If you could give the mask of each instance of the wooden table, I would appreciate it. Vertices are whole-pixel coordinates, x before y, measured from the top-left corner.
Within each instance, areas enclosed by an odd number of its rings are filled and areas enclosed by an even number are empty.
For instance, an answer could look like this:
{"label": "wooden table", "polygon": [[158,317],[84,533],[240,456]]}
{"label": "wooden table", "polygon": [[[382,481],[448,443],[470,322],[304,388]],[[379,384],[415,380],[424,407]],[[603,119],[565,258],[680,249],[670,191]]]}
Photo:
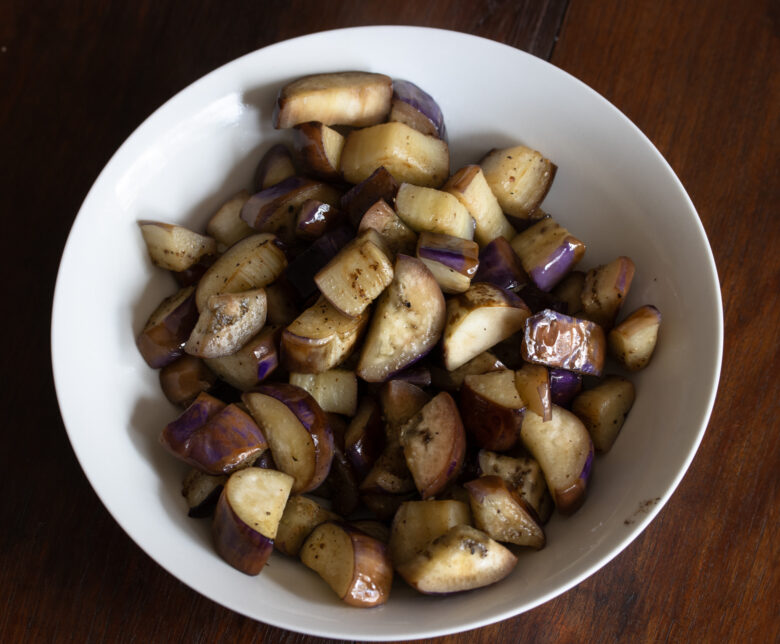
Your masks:
{"label": "wooden table", "polygon": [[290,37],[330,28],[371,24],[426,25],[474,33],[532,52],[575,75],[611,101],[643,130],[671,163],[694,201],[711,242],[721,278],[725,308],[726,342],[720,388],[711,422],[695,461],[671,500],[647,530],[613,562],[574,589],[525,615],[473,632],[437,639],[442,642],[564,642],[615,641],[772,642],[780,637],[779,547],[778,350],[780,270],[775,244],[780,242],[779,182],[780,62],[778,3],[765,0],[677,2],[670,0],[381,1],[165,2],[99,2],[3,0],[0,4],[0,190],[4,220],[2,336],[5,371],[0,399],[7,414],[3,423],[0,540],[0,642],[97,641],[224,641],[311,642],[322,641],[261,625],[206,600],[159,568],[118,527],[95,496],[71,451],[56,403],[49,367],[50,307],[59,257],[79,205],[104,164],[133,129],[162,102],[205,73],[247,52]]}

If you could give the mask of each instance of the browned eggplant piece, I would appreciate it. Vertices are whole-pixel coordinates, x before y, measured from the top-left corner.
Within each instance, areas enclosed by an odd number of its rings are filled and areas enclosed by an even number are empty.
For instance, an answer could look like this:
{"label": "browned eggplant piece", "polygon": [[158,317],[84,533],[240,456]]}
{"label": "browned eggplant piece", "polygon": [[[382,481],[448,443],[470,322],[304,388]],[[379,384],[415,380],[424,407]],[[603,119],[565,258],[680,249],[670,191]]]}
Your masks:
{"label": "browned eggplant piece", "polygon": [[435,136],[442,139],[446,139],[446,129],[441,108],[435,100],[426,92],[412,82],[406,80],[394,79],[393,84],[393,94],[390,114],[388,120],[401,122],[427,135]]}
{"label": "browned eggplant piece", "polygon": [[423,232],[419,235],[416,252],[416,256],[428,267],[444,293],[461,293],[468,289],[479,265],[479,248],[476,242],[445,234]]}
{"label": "browned eggplant piece", "polygon": [[359,224],[358,231],[362,232],[367,229],[374,229],[380,234],[387,248],[394,255],[400,253],[408,255],[414,255],[417,241],[417,234],[402,221],[384,199],[380,199],[366,210]]}
{"label": "browned eggplant piece", "polygon": [[416,185],[412,183],[402,183],[395,198],[395,210],[400,219],[417,233],[430,232],[450,235],[472,241],[474,234],[474,220],[468,210],[450,193],[421,185]]}
{"label": "browned eggplant piece", "polygon": [[477,272],[473,278],[473,282],[488,282],[506,290],[516,292],[530,281],[522,266],[519,258],[512,248],[510,243],[503,237],[497,237],[484,246],[479,254],[479,264]]}
{"label": "browned eggplant piece", "polygon": [[339,365],[349,354],[361,336],[369,320],[370,315],[368,310],[356,318],[344,315],[333,307],[324,297],[320,297],[313,306],[303,311],[282,333],[282,345],[283,361],[288,371],[303,373],[320,373]]}
{"label": "browned eggplant piece", "polygon": [[296,221],[295,234],[299,237],[306,240],[314,240],[346,223],[346,217],[341,210],[330,204],[314,199],[309,199],[302,204]]}
{"label": "browned eggplant piece", "polygon": [[442,391],[429,402],[401,428],[400,440],[408,468],[414,479],[415,485],[424,500],[439,493],[458,476],[464,460],[466,444],[466,436],[458,408],[450,394]]}
{"label": "browned eggplant piece", "polygon": [[392,583],[393,571],[385,544],[348,524],[341,522],[326,522],[315,528],[302,547],[300,553],[301,561],[308,567],[318,573],[342,600],[349,605],[359,607],[368,607],[382,605],[388,600]]}
{"label": "browned eggplant piece", "polygon": [[551,387],[548,369],[542,365],[525,363],[515,374],[515,382],[516,388],[526,407],[547,421],[551,419]]}
{"label": "browned eggplant piece", "polygon": [[597,323],[606,330],[611,329],[630,288],[634,276],[635,268],[633,261],[627,257],[622,256],[607,264],[590,270],[586,275],[581,296],[583,316]]}
{"label": "browned eggplant piece", "polygon": [[433,540],[421,553],[397,567],[397,571],[409,585],[424,594],[446,594],[480,588],[497,582],[506,577],[514,568],[517,563],[517,557],[505,547],[489,537],[483,532],[467,525],[456,525],[439,537]]}
{"label": "browned eggplant piece", "polygon": [[562,514],[569,515],[577,511],[584,502],[593,464],[593,444],[586,428],[575,414],[557,406],[553,406],[551,420],[546,422],[530,410],[526,411],[520,435],[525,446],[540,465],[556,506]]}
{"label": "browned eggplant piece", "polygon": [[591,437],[595,448],[600,452],[608,452],[614,443],[635,400],[635,387],[629,380],[619,376],[608,376],[594,387],[578,395],[572,403],[572,411],[585,425]]}
{"label": "browned eggplant piece", "polygon": [[547,488],[543,473],[537,461],[527,456],[510,456],[486,450],[480,450],[477,457],[478,467],[480,476],[499,476],[528,503],[542,523],[546,522],[550,516],[552,508],[552,500]]}
{"label": "browned eggplant piece", "polygon": [[281,143],[277,143],[269,148],[260,160],[256,169],[253,183],[255,191],[258,192],[265,190],[297,174],[292,155],[287,146]]}
{"label": "browned eggplant piece", "polygon": [[216,381],[216,376],[200,359],[185,355],[161,369],[159,374],[161,389],[168,400],[175,405],[182,407],[188,407],[200,393],[210,390]]}
{"label": "browned eggplant piece", "polygon": [[357,370],[358,375],[368,382],[382,382],[421,359],[436,345],[444,327],[445,315],[445,305],[442,293],[434,277],[420,260],[399,254],[395,261],[393,280],[379,299],[364,343]]}
{"label": "browned eggplant piece", "polygon": [[307,122],[294,126],[293,146],[304,166],[307,174],[326,181],[338,181],[342,178],[339,170],[341,153],[344,145],[344,137],[337,131],[319,122]]}
{"label": "browned eggplant piece", "polygon": [[466,376],[460,391],[460,407],[464,426],[469,435],[480,448],[498,451],[507,451],[514,447],[519,441],[525,404],[515,387],[515,373],[509,369],[482,374]]}
{"label": "browned eggplant piece", "polygon": [[343,195],[340,202],[341,208],[347,215],[352,225],[357,225],[368,209],[378,201],[383,200],[389,204],[393,203],[399,187],[398,183],[386,168],[380,166],[365,179],[356,185]]}
{"label": "browned eggplant piece", "polygon": [[142,356],[149,366],[155,369],[159,369],[177,360],[184,352],[184,346],[198,319],[198,312],[196,306],[194,287],[190,286],[182,289],[173,295],[165,298],[149,317],[143,329],[136,339],[136,344]]}
{"label": "browned eggplant piece", "polygon": [[611,331],[608,336],[609,347],[612,355],[622,364],[631,371],[641,370],[649,363],[655,348],[662,315],[655,306],[647,305],[636,310]]}
{"label": "browned eggplant piece", "polygon": [[277,466],[294,478],[293,493],[302,493],[316,489],[327,478],[333,457],[334,442],[332,429],[325,413],[310,394],[301,388],[287,384],[261,384],[255,391],[244,394],[243,400],[267,438]]}
{"label": "browned eggplant piece", "polygon": [[531,218],[551,187],[557,169],[556,165],[540,153],[525,146],[521,145],[505,149],[491,150],[480,163],[486,180],[504,212],[517,218],[524,219]]}
{"label": "browned eggplant piece", "polygon": [[526,320],[522,350],[523,358],[531,363],[560,368],[584,375],[600,376],[603,370],[606,348],[606,342],[604,332],[600,326],[588,320],[570,317],[551,310],[544,310]]}
{"label": "browned eggplant piece", "polygon": [[250,196],[249,191],[243,190],[224,203],[211,218],[207,224],[206,230],[209,236],[215,239],[218,245],[218,250],[223,251],[239,241],[256,233],[240,217],[241,210]]}
{"label": "browned eggplant piece", "polygon": [[444,500],[408,501],[400,506],[393,519],[388,547],[391,560],[394,566],[407,562],[421,552],[435,539],[444,534],[452,527],[458,525],[472,525],[472,519],[468,504],[456,500],[446,499]]}
{"label": "browned eggplant piece", "polygon": [[504,238],[508,241],[514,237],[516,232],[504,215],[500,205],[487,182],[479,165],[468,165],[458,171],[448,180],[443,189],[457,198],[460,203],[464,206],[475,220],[475,230],[474,237],[480,247],[484,247],[492,241],[498,238]]}
{"label": "browned eggplant piece", "polygon": [[390,122],[352,131],[347,135],[341,157],[341,171],[346,181],[355,184],[367,179],[377,168],[384,166],[397,181],[434,188],[440,187],[446,180],[449,175],[449,151],[447,143],[435,137],[425,135],[400,122]]}
{"label": "browned eggplant piece", "polygon": [[280,91],[276,103],[273,116],[274,127],[278,129],[292,127],[298,124],[313,121],[318,121],[327,125],[348,125],[356,127],[364,127],[383,122],[390,111],[393,90],[391,78],[382,74],[356,71],[316,74],[303,77],[285,85]]}
{"label": "browned eggplant piece", "polygon": [[233,567],[249,575],[259,574],[270,556],[280,520],[291,489],[292,477],[274,470],[247,468],[232,474],[225,485],[216,508],[212,525],[213,538],[218,554]]}
{"label": "browned eggplant piece", "polygon": [[173,271],[184,271],[192,266],[205,256],[216,254],[217,244],[215,239],[197,233],[182,226],[152,221],[140,221],[139,225],[151,260],[156,266]]}
{"label": "browned eggplant piece", "polygon": [[470,496],[470,504],[475,526],[497,541],[539,549],[543,548],[546,542],[545,534],[535,511],[515,490],[508,487],[504,480],[497,476],[485,476],[463,484]]}
{"label": "browned eggplant piece", "polygon": [[354,416],[357,408],[358,390],[357,378],[354,371],[343,369],[331,369],[317,374],[291,373],[289,379],[290,384],[301,387],[311,394],[325,412]]}
{"label": "browned eggplant piece", "polygon": [[293,176],[267,189],[252,195],[242,208],[241,219],[258,232],[273,233],[285,244],[292,245],[295,241],[296,220],[302,204],[312,198],[336,206],[341,196],[337,189],[327,184],[300,176]]}
{"label": "browned eggplant piece", "polygon": [[526,272],[541,291],[549,291],[564,278],[583,257],[586,249],[583,243],[550,217],[546,217],[517,235],[511,242],[511,246],[518,256]]}
{"label": "browned eggplant piece", "polygon": [[447,306],[447,320],[442,341],[442,346],[445,367],[449,370],[456,369],[481,353],[522,329],[531,312],[522,300],[512,293],[488,283],[474,283],[466,292],[449,299]]}
{"label": "browned eggplant piece", "polygon": [[206,365],[224,381],[241,391],[248,391],[256,386],[276,371],[279,365],[279,345],[282,331],[280,327],[272,325],[266,325],[261,331],[236,352],[225,357],[206,359]]}
{"label": "browned eggplant piece", "polygon": [[274,544],[278,550],[289,556],[298,556],[301,548],[305,540],[317,526],[327,521],[341,519],[338,515],[328,510],[315,501],[307,497],[299,495],[293,495],[288,499],[278,526]]}

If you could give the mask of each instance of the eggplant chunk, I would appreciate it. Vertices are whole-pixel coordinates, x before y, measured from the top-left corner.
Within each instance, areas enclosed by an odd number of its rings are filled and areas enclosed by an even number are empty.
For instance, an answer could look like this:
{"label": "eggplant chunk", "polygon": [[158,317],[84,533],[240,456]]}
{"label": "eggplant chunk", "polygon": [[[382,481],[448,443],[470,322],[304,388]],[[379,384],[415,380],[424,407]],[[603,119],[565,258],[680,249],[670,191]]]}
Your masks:
{"label": "eggplant chunk", "polygon": [[332,205],[316,199],[310,199],[302,203],[296,220],[295,233],[297,237],[307,240],[316,240],[326,233],[346,224],[346,216],[341,210]]}
{"label": "eggplant chunk", "polygon": [[593,444],[586,428],[576,415],[562,408],[553,406],[551,420],[546,422],[538,415],[527,409],[521,431],[521,437],[525,446],[539,464],[542,470],[556,506],[561,513],[568,515],[577,511],[584,503],[593,460]]}
{"label": "eggplant chunk", "polygon": [[215,239],[221,252],[243,239],[252,235],[256,232],[243,221],[240,216],[242,207],[250,197],[248,191],[243,190],[224,203],[210,219],[206,228],[208,234]]}
{"label": "eggplant chunk", "polygon": [[460,389],[467,375],[475,375],[508,369],[494,354],[489,351],[484,351],[461,366],[451,371],[435,366],[431,368],[432,383],[435,388],[448,391],[455,391]]}
{"label": "eggplant chunk", "polygon": [[199,394],[212,388],[216,382],[216,376],[201,360],[188,355],[184,355],[172,363],[162,368],[159,375],[161,389],[168,400],[175,405],[186,408]]}
{"label": "eggplant chunk", "polygon": [[548,369],[544,366],[526,363],[515,373],[515,382],[516,390],[524,402],[526,407],[547,421],[551,419],[551,387]]}
{"label": "eggplant chunk", "polygon": [[182,485],[182,493],[188,505],[188,516],[192,518],[203,518],[211,516],[213,513],[225,483],[228,477],[224,475],[215,476],[207,474],[196,468],[191,468],[183,480]]}
{"label": "eggplant chunk", "polygon": [[183,271],[194,265],[204,256],[214,254],[218,248],[215,239],[197,233],[181,226],[151,221],[140,221],[139,225],[152,262],[159,267],[173,271]]}
{"label": "eggplant chunk", "polygon": [[544,531],[534,509],[514,490],[507,486],[504,480],[497,476],[484,476],[464,484],[468,493],[475,526],[497,541],[539,549],[543,548],[546,542]]}
{"label": "eggplant chunk", "polygon": [[325,412],[341,414],[352,417],[355,413],[357,408],[358,386],[355,372],[343,369],[333,369],[316,374],[290,373],[289,382],[306,390],[311,394]]}
{"label": "eggplant chunk", "polygon": [[539,289],[546,292],[551,290],[583,258],[586,246],[550,217],[546,217],[517,235],[511,242],[511,246],[520,259],[524,269]]}
{"label": "eggplant chunk", "polygon": [[142,356],[149,366],[155,369],[159,369],[176,361],[184,352],[184,346],[198,320],[198,312],[196,307],[194,287],[190,286],[180,289],[177,293],[164,299],[152,313],[136,340],[137,347]]}
{"label": "eggplant chunk", "polygon": [[310,298],[319,291],[314,277],[354,238],[354,232],[350,226],[343,225],[325,233],[304,250],[291,261],[286,274],[287,280],[303,300]]}
{"label": "eggplant chunk", "polygon": [[424,500],[439,493],[458,475],[463,464],[466,445],[466,437],[459,411],[452,397],[447,392],[441,392],[429,402],[401,428],[400,440],[408,468],[414,479],[415,485]]}
{"label": "eggplant chunk", "polygon": [[468,211],[475,221],[475,229],[474,238],[481,247],[500,237],[510,240],[515,236],[516,232],[504,215],[500,205],[487,182],[480,165],[468,165],[461,169],[452,176],[445,185],[443,190],[455,196],[458,200]]}
{"label": "eggplant chunk", "polygon": [[358,607],[368,607],[382,605],[388,600],[392,583],[393,571],[385,544],[348,524],[340,522],[326,522],[316,527],[303,545],[300,552],[301,561],[308,567],[318,573],[322,578],[345,603]]}
{"label": "eggplant chunk", "polygon": [[460,293],[468,290],[479,264],[478,254],[479,250],[478,245],[473,241],[445,234],[422,232],[418,239],[416,255],[428,268],[434,276],[444,293]]}
{"label": "eggplant chunk", "polygon": [[546,309],[526,319],[522,350],[523,359],[532,363],[569,370],[579,374],[600,376],[604,365],[606,342],[603,330],[599,325],[591,321],[568,316]]}
{"label": "eggplant chunk", "polygon": [[393,519],[388,545],[391,560],[396,567],[410,560],[422,551],[435,539],[444,534],[452,527],[458,525],[471,525],[472,521],[469,506],[461,501],[446,499],[447,500],[406,501],[400,506]]}
{"label": "eggplant chunk", "polygon": [[339,365],[349,354],[359,339],[369,320],[369,310],[364,311],[360,316],[354,318],[343,314],[332,306],[322,295],[314,305],[302,312],[282,333],[282,347],[283,361],[287,369],[292,372],[309,373],[321,373]]}
{"label": "eggplant chunk", "polygon": [[287,384],[265,384],[257,387],[255,391],[243,394],[243,400],[267,438],[275,461],[279,469],[291,475],[294,479],[292,491],[297,494],[314,490],[327,478],[333,457],[334,439],[328,417],[311,395],[299,387]]}
{"label": "eggplant chunk", "polygon": [[447,304],[447,319],[442,342],[445,367],[449,370],[456,369],[481,353],[522,329],[531,312],[523,301],[512,293],[488,283],[475,283],[464,293],[450,299]]}
{"label": "eggplant chunk", "polygon": [[589,271],[586,275],[581,295],[583,316],[601,325],[604,329],[609,330],[613,325],[624,300],[627,296],[634,276],[635,268],[633,261],[627,257],[621,256],[609,264],[598,267]]}
{"label": "eggplant chunk", "polygon": [[572,411],[586,426],[596,449],[601,452],[606,452],[610,450],[616,439],[633,404],[635,397],[634,385],[628,380],[619,376],[609,376],[593,388],[579,394],[572,403]]}
{"label": "eggplant chunk", "polygon": [[247,391],[258,385],[275,371],[279,365],[279,353],[278,349],[281,333],[281,328],[273,325],[266,325],[262,330],[245,344],[236,352],[230,355],[217,358],[210,358],[205,360],[206,366],[219,376],[221,380],[241,391]]}
{"label": "eggplant chunk", "polygon": [[555,287],[550,294],[556,299],[565,303],[567,307],[565,312],[569,315],[574,316],[582,310],[582,295],[585,283],[585,273],[575,270],[566,275]]}
{"label": "eggplant chunk", "polygon": [[646,367],[650,360],[655,348],[662,315],[655,306],[647,305],[636,310],[618,325],[609,332],[608,341],[611,354],[622,364],[631,371],[637,371]]}
{"label": "eggplant chunk", "polygon": [[217,552],[228,564],[249,575],[259,574],[270,556],[280,520],[291,490],[293,478],[284,473],[269,469],[247,468],[232,474],[225,485],[216,508],[212,525],[212,532]]}
{"label": "eggplant chunk", "polygon": [[529,283],[529,278],[525,271],[519,258],[512,248],[510,243],[503,237],[497,237],[482,248],[479,255],[479,267],[474,278],[474,282],[489,282],[501,288],[515,292]]}
{"label": "eggplant chunk", "polygon": [[481,531],[466,525],[456,525],[430,543],[421,553],[397,567],[398,573],[414,588],[423,594],[443,594],[475,589],[495,583],[506,577],[514,569],[518,558],[506,548]]}
{"label": "eggplant chunk", "polygon": [[358,230],[360,234],[367,229],[374,229],[380,234],[386,246],[394,256],[399,253],[410,255],[414,254],[417,241],[417,234],[402,221],[384,199],[380,199],[366,210],[359,224]]}
{"label": "eggplant chunk", "polygon": [[400,122],[391,122],[352,131],[347,135],[341,158],[341,171],[346,181],[356,184],[366,179],[379,167],[384,166],[397,181],[435,188],[441,186],[446,180],[449,174],[449,150],[446,142],[431,136],[427,136]]}
{"label": "eggplant chunk", "polygon": [[505,213],[521,219],[527,219],[531,217],[534,210],[540,205],[550,188],[556,173],[557,167],[540,153],[525,146],[520,145],[511,148],[492,150],[480,163],[487,182]]}
{"label": "eggplant chunk", "polygon": [[320,122],[307,122],[295,125],[293,145],[308,170],[308,174],[327,181],[338,181],[341,177],[340,170],[340,158],[344,143],[344,137],[337,131]]}
{"label": "eggplant chunk", "polygon": [[525,405],[515,386],[515,373],[510,370],[501,370],[483,374],[466,376],[460,391],[460,406],[465,429],[479,447],[492,450],[506,451],[518,444]]}
{"label": "eggplant chunk", "polygon": [[357,369],[358,376],[369,382],[382,382],[426,355],[437,343],[444,327],[445,315],[444,297],[434,277],[420,260],[399,254],[395,261],[393,280],[379,299],[364,344]]}
{"label": "eggplant chunk", "polygon": [[296,174],[296,170],[291,153],[285,144],[279,143],[270,147],[261,158],[258,164],[255,172],[253,185],[256,192],[259,192],[275,185]]}
{"label": "eggplant chunk", "polygon": [[204,309],[210,296],[225,293],[236,293],[264,287],[277,279],[287,266],[287,259],[277,244],[277,239],[273,234],[261,233],[246,238],[236,243],[215,261],[203,276],[198,284],[196,292],[196,304],[199,312]]}
{"label": "eggplant chunk", "polygon": [[472,241],[474,234],[474,220],[468,210],[450,193],[410,183],[402,183],[395,198],[395,208],[398,216],[411,228],[418,233],[427,232],[444,234]]}
{"label": "eggplant chunk", "polygon": [[312,499],[299,495],[293,495],[288,499],[279,523],[274,545],[280,551],[287,555],[297,557],[305,540],[317,526],[327,521],[337,520],[341,517],[328,510]]}
{"label": "eggplant chunk", "polygon": [[568,408],[574,398],[582,390],[582,376],[573,372],[562,369],[553,368],[548,370],[550,382],[550,397],[552,403],[561,407]]}
{"label": "eggplant chunk", "polygon": [[279,92],[273,116],[274,127],[278,129],[289,128],[301,123],[312,121],[318,121],[327,125],[348,125],[358,127],[364,127],[380,123],[386,118],[390,110],[393,90],[392,81],[389,77],[382,74],[354,71],[317,74],[303,77],[284,86]]}
{"label": "eggplant chunk", "polygon": [[324,297],[343,314],[353,317],[361,315],[365,310],[393,280],[393,266],[385,251],[379,234],[372,230],[367,230],[346,246],[324,267],[316,275],[314,280]]}
{"label": "eggplant chunk", "polygon": [[446,139],[446,130],[441,108],[435,100],[426,92],[412,82],[406,80],[394,79],[393,84],[393,95],[390,114],[388,120],[401,122],[427,135],[435,136],[442,139]]}
{"label": "eggplant chunk", "polygon": [[361,401],[354,416],[351,421],[345,434],[345,453],[359,479],[364,479],[385,448],[385,434],[380,409],[374,398],[364,397]]}
{"label": "eggplant chunk", "polygon": [[398,190],[399,184],[385,167],[380,166],[365,179],[354,186],[342,196],[340,204],[353,225],[357,225],[360,220],[370,207],[380,200],[384,201],[389,204],[393,203]]}
{"label": "eggplant chunk", "polygon": [[529,504],[543,523],[549,519],[551,507],[550,502],[551,498],[540,466],[533,458],[526,456],[512,456],[501,454],[486,450],[480,450],[477,457],[479,471],[481,476],[499,476]]}

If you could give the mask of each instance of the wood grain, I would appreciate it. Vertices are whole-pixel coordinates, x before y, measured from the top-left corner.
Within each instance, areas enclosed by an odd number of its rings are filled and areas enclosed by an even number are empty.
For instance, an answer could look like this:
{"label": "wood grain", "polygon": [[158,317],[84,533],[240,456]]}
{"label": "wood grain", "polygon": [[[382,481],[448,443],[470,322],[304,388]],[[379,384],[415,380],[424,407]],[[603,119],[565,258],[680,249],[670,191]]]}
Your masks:
{"label": "wood grain", "polygon": [[[169,97],[212,69],[258,47],[313,31],[364,24],[409,24],[447,28],[491,38],[548,58],[593,87],[629,116],[658,147],[681,178],[699,212],[713,248],[723,289],[727,341],[720,390],[710,426],[694,463],[674,496],[650,527],[615,561],[568,593],[524,615],[472,632],[431,640],[435,642],[728,641],[772,642],[780,640],[778,521],[778,366],[780,266],[772,245],[780,241],[778,131],[780,100],[778,4],[767,0],[681,2],[600,0],[382,2],[347,0],[336,4],[301,0],[262,2],[65,2],[0,1],[0,189],[4,213],[4,312],[0,328],[5,339],[2,407],[6,412],[0,456],[4,474],[0,509],[0,641],[157,641],[324,642],[256,623],[204,599],[156,566],[120,529],[94,494],[71,451],[58,411],[48,364],[50,307],[58,262],[70,226],[88,189],[113,152],[141,121]],[[86,405],[90,383],[83,383]]]}

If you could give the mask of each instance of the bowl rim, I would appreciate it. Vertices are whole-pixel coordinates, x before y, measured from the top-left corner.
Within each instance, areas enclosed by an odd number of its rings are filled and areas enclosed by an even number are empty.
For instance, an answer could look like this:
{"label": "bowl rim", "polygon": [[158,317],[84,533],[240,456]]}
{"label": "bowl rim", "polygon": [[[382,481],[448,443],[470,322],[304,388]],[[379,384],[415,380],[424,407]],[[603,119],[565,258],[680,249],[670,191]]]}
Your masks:
{"label": "bowl rim", "polygon": [[596,91],[569,73],[548,61],[496,40],[453,30],[428,27],[399,25],[371,25],[318,31],[277,42],[247,53],[219,66],[178,91],[144,119],[114,152],[91,186],[71,226],[59,263],[52,304],[51,343],[51,357],[53,380],[61,416],[73,451],[85,476],[103,505],[128,536],[153,560],[175,578],[210,600],[247,617],[279,628],[321,637],[343,637],[345,633],[325,627],[316,629],[301,627],[278,620],[273,614],[260,618],[215,599],[204,590],[183,579],[136,538],[131,523],[124,520],[98,486],[86,464],[86,458],[66,418],[63,389],[64,367],[57,360],[58,348],[57,325],[67,304],[63,299],[63,269],[75,252],[75,231],[100,184],[139,137],[166,112],[233,66],[276,48],[289,46],[299,41],[321,38],[339,38],[358,32],[373,32],[378,37],[388,32],[413,34],[419,38],[431,32],[444,33],[451,37],[488,42],[507,55],[527,56],[551,68],[553,74],[562,74],[585,90],[634,130],[641,137],[675,183],[691,213],[709,260],[708,275],[713,278],[712,286],[713,302],[719,314],[713,322],[716,341],[715,367],[711,375],[707,403],[701,411],[701,423],[682,466],[656,504],[646,512],[614,547],[581,572],[556,588],[517,608],[451,628],[432,629],[400,635],[360,633],[361,639],[379,641],[396,641],[439,636],[472,630],[516,616],[549,601],[576,586],[602,568],[619,555],[636,539],[655,518],[676,490],[689,468],[697,452],[709,423],[717,394],[722,367],[724,334],[724,311],[716,263],[702,222],[691,199],[674,170],[650,139],[619,109]]}

